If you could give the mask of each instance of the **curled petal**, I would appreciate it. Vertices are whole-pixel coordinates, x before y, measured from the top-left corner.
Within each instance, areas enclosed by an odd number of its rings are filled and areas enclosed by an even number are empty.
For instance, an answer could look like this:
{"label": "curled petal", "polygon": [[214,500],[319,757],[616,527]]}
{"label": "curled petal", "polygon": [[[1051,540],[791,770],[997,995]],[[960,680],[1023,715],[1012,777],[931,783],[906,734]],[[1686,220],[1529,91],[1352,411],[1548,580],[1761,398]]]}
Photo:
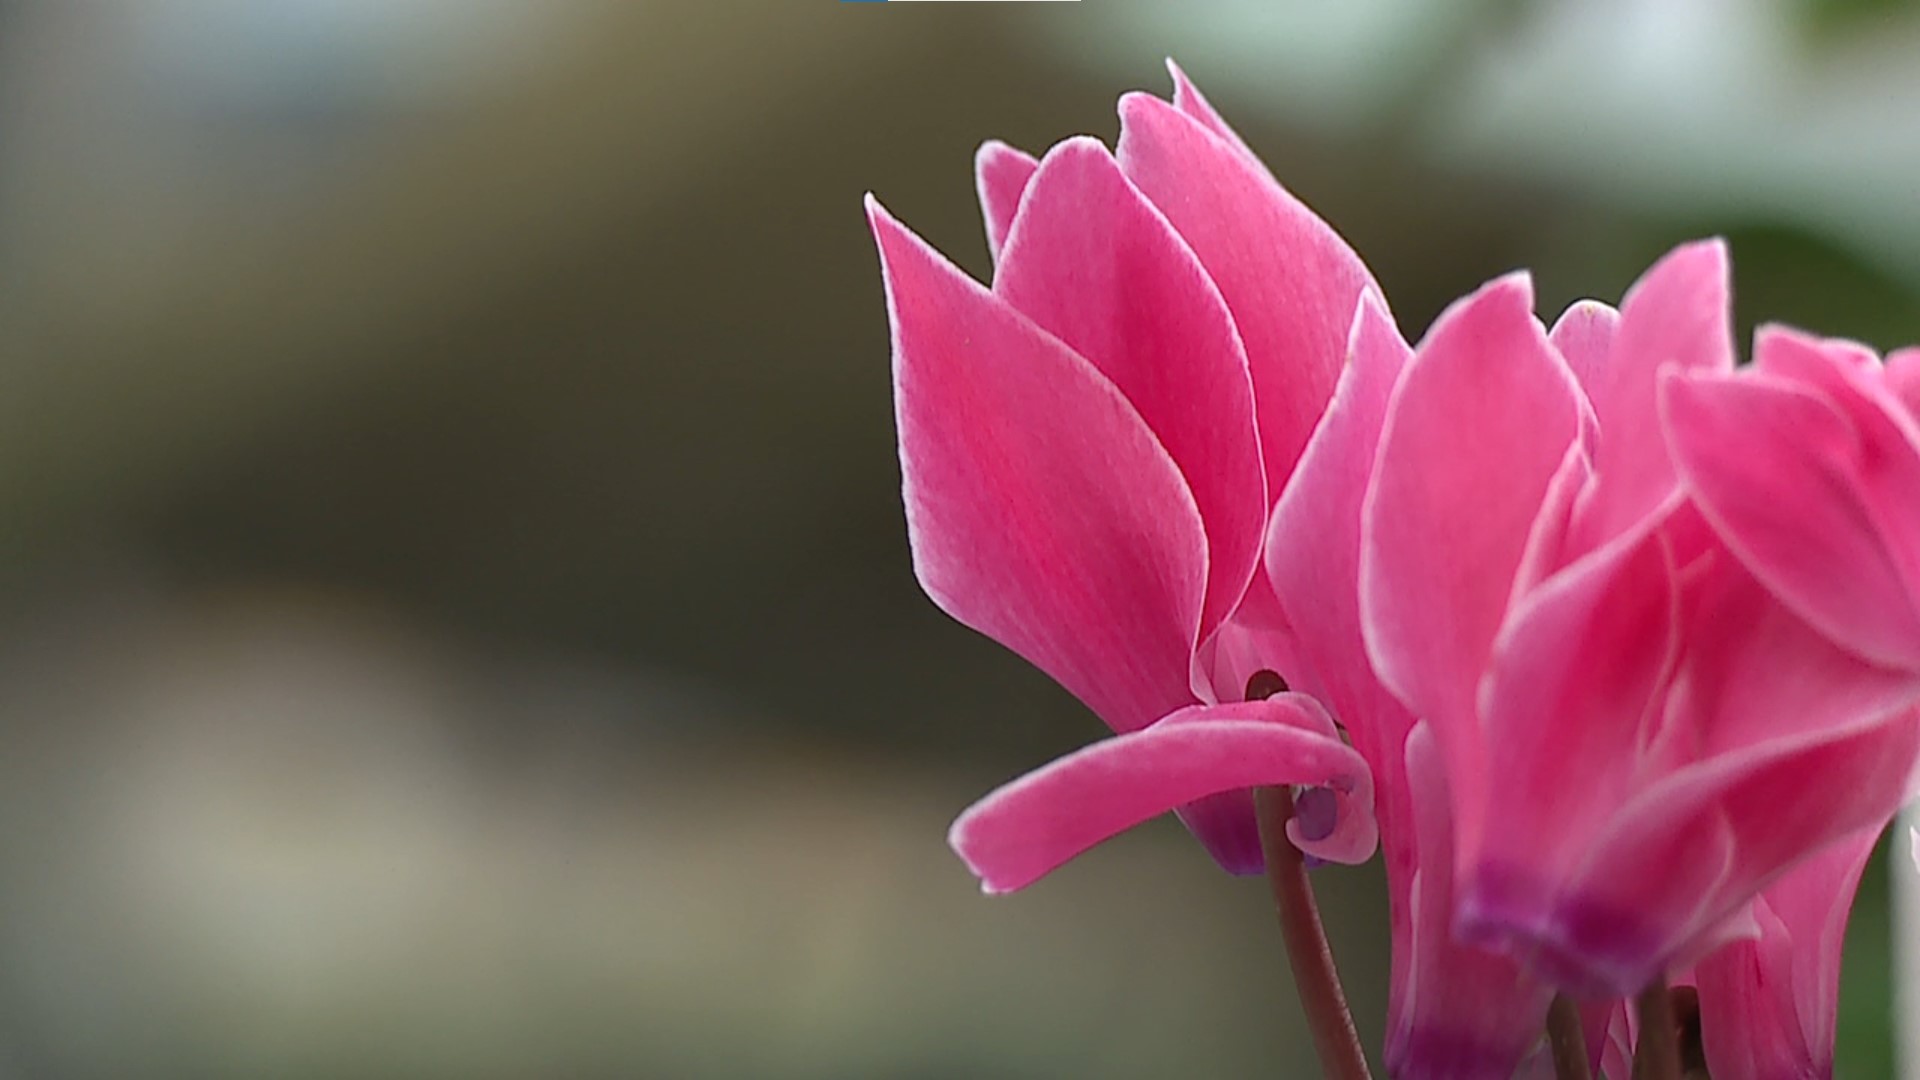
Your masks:
{"label": "curled petal", "polygon": [[1255,569],[1267,507],[1252,389],[1244,352],[1224,301],[1186,244],[1148,200],[1133,187],[1102,143],[1085,137],[1066,140],[1049,151],[1030,183],[1002,256],[992,291],[1100,369],[1131,403],[1180,468],[1198,506],[1209,539],[1208,590],[1200,637],[1209,637],[1237,605]]}
{"label": "curled petal", "polygon": [[1196,118],[1197,98],[1188,95],[1185,109],[1137,92],[1121,98],[1122,133],[1116,153],[1124,172],[1181,234],[1220,290],[1238,328],[1251,367],[1270,495],[1277,494],[1308,439],[1339,376],[1352,315],[1361,292],[1378,288],[1357,254],[1324,222],[1272,180],[1245,151]]}
{"label": "curled petal", "polygon": [[869,215],[881,252],[893,327],[895,399],[908,530],[917,575],[928,595],[954,618],[1011,648],[1059,681],[1117,730],[1136,729],[1192,701],[1189,672],[1205,586],[1206,542],[1201,519],[1175,464],[1124,397],[1092,365],[949,264],[871,201]]}
{"label": "curled petal", "polygon": [[1920,453],[1866,401],[1852,414],[1819,389],[1768,374],[1749,373],[1730,377],[1669,377],[1663,390],[1667,437],[1688,490],[1726,544],[1786,604],[1832,639],[1875,662],[1920,670],[1920,614],[1913,585],[1920,580]]}
{"label": "curled petal", "polygon": [[1324,837],[1305,836],[1299,818],[1289,822],[1288,835],[1304,852],[1330,861],[1356,863],[1370,857],[1377,839],[1372,817],[1372,778],[1363,760],[1340,739],[1329,718],[1309,697],[1284,693],[1268,700],[1184,708],[1141,730],[1094,743],[1001,787],[964,812],[951,828],[950,843],[991,894],[1019,890],[1098,843],[1162,813],[1215,794],[1266,785],[1298,785],[1330,788],[1339,799],[1335,825]]}
{"label": "curled petal", "polygon": [[1024,192],[1040,163],[1030,155],[998,140],[989,140],[981,145],[975,156],[976,189],[981,206],[990,253],[997,263],[1014,220]]}

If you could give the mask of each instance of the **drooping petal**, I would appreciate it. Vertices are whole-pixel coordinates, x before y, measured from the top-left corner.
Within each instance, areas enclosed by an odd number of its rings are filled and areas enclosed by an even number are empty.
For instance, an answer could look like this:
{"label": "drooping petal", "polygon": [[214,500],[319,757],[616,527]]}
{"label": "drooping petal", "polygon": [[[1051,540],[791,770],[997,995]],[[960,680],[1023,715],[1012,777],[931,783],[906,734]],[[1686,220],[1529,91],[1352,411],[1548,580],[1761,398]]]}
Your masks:
{"label": "drooping petal", "polygon": [[1479,747],[1476,690],[1507,609],[1516,573],[1544,496],[1580,426],[1580,391],[1531,313],[1531,289],[1523,275],[1497,280],[1444,313],[1415,352],[1390,403],[1363,521],[1360,594],[1366,645],[1380,679],[1417,715],[1432,723],[1445,751],[1457,806],[1478,798],[1485,781]]}
{"label": "drooping petal", "polygon": [[1920,670],[1920,613],[1912,586],[1920,572],[1920,456],[1883,427],[1871,430],[1819,391],[1757,372],[1728,377],[1670,377],[1663,388],[1668,443],[1689,491],[1727,545],[1780,598],[1820,631],[1870,660]]}
{"label": "drooping petal", "polygon": [[1267,505],[1252,391],[1244,352],[1225,303],[1185,243],[1147,199],[1136,190],[1101,143],[1085,137],[1065,140],[1049,151],[1032,179],[1004,250],[993,288],[996,294],[1099,368],[1125,395],[1179,466],[1199,507],[1209,540],[1208,593],[1199,636],[1208,637],[1237,605],[1255,569]]}
{"label": "drooping petal", "polygon": [[1207,545],[1201,519],[1177,467],[1126,400],[1093,366],[946,262],[872,201],[868,212],[881,252],[893,329],[895,389],[905,505],[916,573],[929,596],[954,618],[1011,648],[1060,682],[1117,730],[1135,729],[1191,702],[1188,668],[1204,595]]}
{"label": "drooping petal", "polygon": [[1555,323],[1548,338],[1565,360],[1576,379],[1591,398],[1596,391],[1605,371],[1620,321],[1620,311],[1601,301],[1587,299],[1571,304]]}
{"label": "drooping petal", "polygon": [[1665,501],[1677,481],[1663,438],[1657,402],[1658,374],[1665,368],[1713,375],[1732,371],[1734,359],[1731,331],[1729,269],[1725,244],[1717,239],[1680,246],[1651,267],[1625,295],[1609,355],[1589,391],[1600,430],[1595,460],[1596,485],[1581,513],[1578,550],[1591,551],[1643,521]]}
{"label": "drooping petal", "polygon": [[1767,889],[1754,904],[1761,929],[1758,939],[1736,942],[1703,959],[1696,968],[1707,1063],[1715,1077],[1730,1080],[1775,1080],[1780,1077],[1831,1078],[1840,984],[1840,963],[1846,924],[1858,883],[1882,830],[1877,824],[1850,834],[1800,864]]}
{"label": "drooping petal", "polygon": [[1146,94],[1129,94],[1120,100],[1122,131],[1116,155],[1127,176],[1162,212],[1191,247],[1223,295],[1241,335],[1251,367],[1271,497],[1276,496],[1302,450],[1337,380],[1355,305],[1364,289],[1378,289],[1358,255],[1324,222],[1277,184],[1244,151],[1180,108]]}
{"label": "drooping petal", "polygon": [[1509,1077],[1539,1036],[1552,992],[1507,958],[1461,944],[1453,937],[1452,863],[1447,780],[1433,732],[1424,723],[1413,730],[1406,741],[1405,777],[1413,806],[1412,822],[1417,825],[1420,868],[1412,887],[1410,940],[1395,940],[1393,949],[1411,953],[1403,985],[1396,985],[1385,1060],[1391,1075],[1411,1077]]}
{"label": "drooping petal", "polygon": [[1014,220],[1025,189],[1038,168],[1039,162],[1029,154],[998,140],[989,140],[981,145],[975,156],[976,189],[981,207],[991,257],[997,262]]}
{"label": "drooping petal", "polygon": [[1340,797],[1334,830],[1319,839],[1302,834],[1299,820],[1290,821],[1288,835],[1303,851],[1332,861],[1361,862],[1371,855],[1376,839],[1371,815],[1372,779],[1363,760],[1342,741],[1319,705],[1301,695],[1284,694],[1266,700],[1184,708],[1143,729],[1087,746],[1000,788],[963,813],[953,826],[949,842],[991,893],[1021,889],[1096,844],[1157,815],[1216,793],[1267,785],[1305,785],[1330,788]]}

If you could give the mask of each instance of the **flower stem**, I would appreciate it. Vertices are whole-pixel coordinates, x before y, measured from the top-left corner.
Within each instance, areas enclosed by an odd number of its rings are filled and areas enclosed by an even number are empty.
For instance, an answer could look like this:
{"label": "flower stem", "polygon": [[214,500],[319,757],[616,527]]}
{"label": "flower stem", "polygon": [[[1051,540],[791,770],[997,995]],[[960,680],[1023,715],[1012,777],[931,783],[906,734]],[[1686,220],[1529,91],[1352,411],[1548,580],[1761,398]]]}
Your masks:
{"label": "flower stem", "polygon": [[1671,992],[1664,974],[1635,998],[1637,1035],[1632,1080],[1681,1080],[1678,1034]]}
{"label": "flower stem", "polygon": [[1554,996],[1547,1018],[1547,1034],[1557,1080],[1591,1080],[1591,1070],[1583,1027],[1577,1006],[1573,1000],[1562,994]]}
{"label": "flower stem", "polygon": [[1328,1080],[1372,1080],[1342,988],[1307,876],[1303,856],[1286,835],[1286,825],[1293,813],[1293,799],[1286,788],[1264,787],[1255,789],[1254,796],[1267,874],[1295,983],[1324,1073]]}

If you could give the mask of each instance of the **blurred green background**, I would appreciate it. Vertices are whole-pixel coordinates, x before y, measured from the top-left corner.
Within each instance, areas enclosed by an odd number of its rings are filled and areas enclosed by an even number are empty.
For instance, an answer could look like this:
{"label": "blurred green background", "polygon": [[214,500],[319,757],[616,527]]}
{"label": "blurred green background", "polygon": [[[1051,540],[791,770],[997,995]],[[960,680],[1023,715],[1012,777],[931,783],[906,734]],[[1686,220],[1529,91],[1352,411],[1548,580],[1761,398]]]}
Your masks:
{"label": "blurred green background", "polygon": [[[996,136],[1036,152],[1071,132],[1113,137],[1119,92],[1168,89],[1161,58],[1177,57],[1285,182],[1339,227],[1372,264],[1412,335],[1449,299],[1516,265],[1533,266],[1548,309],[1585,294],[1612,300],[1668,245],[1711,232],[1733,240],[1740,320],[1781,319],[1885,347],[1920,339],[1920,10],[1907,3],[1825,0],[1239,0],[899,8],[823,0],[169,0],[0,5],[0,804],[0,1077],[1222,1077],[1306,1074],[1304,1041],[1260,883],[1225,880],[1170,822],[1126,835],[1015,898],[986,901],[942,842],[951,815],[995,783],[1099,733],[1098,722],[1016,658],[943,619],[912,582],[898,503],[882,295],[859,199],[868,190],[975,274],[988,265],[969,174],[973,148]],[[1892,1076],[1894,939],[1884,859],[1867,880],[1852,931],[1843,1014],[1843,1075]],[[1317,877],[1364,1034],[1377,1046],[1384,1008],[1385,914],[1375,867]]]}

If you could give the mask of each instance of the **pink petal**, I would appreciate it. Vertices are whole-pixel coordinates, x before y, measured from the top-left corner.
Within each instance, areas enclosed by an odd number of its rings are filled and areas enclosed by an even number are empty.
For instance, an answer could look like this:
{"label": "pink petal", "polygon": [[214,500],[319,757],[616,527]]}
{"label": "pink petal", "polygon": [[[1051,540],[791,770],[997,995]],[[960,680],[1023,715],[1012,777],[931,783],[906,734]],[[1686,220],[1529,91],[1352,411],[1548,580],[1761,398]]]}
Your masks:
{"label": "pink petal", "polygon": [[1376,840],[1371,814],[1372,780],[1363,760],[1340,740],[1331,722],[1310,698],[1285,693],[1268,700],[1184,708],[1137,732],[1116,736],[1070,754],[993,792],[956,819],[949,843],[993,894],[1020,889],[1105,839],[1174,808],[1214,794],[1265,785],[1306,785],[1332,788],[1340,797],[1339,822],[1332,834],[1316,841],[1300,834],[1298,820],[1289,823],[1289,837],[1306,852],[1334,861],[1361,862],[1371,855]]}
{"label": "pink petal", "polygon": [[1588,1050],[1589,1066],[1594,1076],[1625,1077],[1630,1076],[1631,1050],[1628,1044],[1626,1008],[1623,1002],[1603,999],[1578,1003],[1583,1032]]}
{"label": "pink petal", "polygon": [[1039,162],[1030,155],[998,140],[989,140],[981,145],[975,156],[976,187],[985,225],[990,254],[998,261],[1027,185],[1038,168]]}
{"label": "pink petal", "polygon": [[1247,362],[1225,304],[1193,254],[1151,203],[1131,185],[1103,144],[1082,136],[1050,149],[1028,187],[1021,210],[1001,256],[993,292],[1098,367],[1130,401],[1179,466],[1200,510],[1209,539],[1208,590],[1200,637],[1209,637],[1238,603],[1256,566],[1268,506]]}
{"label": "pink petal", "polygon": [[1561,889],[1585,858],[1588,843],[1605,830],[1638,779],[1639,747],[1657,721],[1663,690],[1679,649],[1679,594],[1663,539],[1655,534],[1629,545],[1613,545],[1529,593],[1500,633],[1481,693],[1488,781],[1487,800],[1455,818],[1462,865],[1473,869],[1462,886],[1460,935],[1466,940],[1525,955],[1553,936]]}
{"label": "pink petal", "polygon": [[1907,582],[1909,595],[1920,596],[1920,506],[1913,500],[1920,491],[1920,425],[1896,392],[1887,372],[1870,349],[1845,340],[1816,338],[1784,327],[1767,326],[1756,333],[1756,368],[1764,374],[1784,376],[1817,388],[1855,424],[1861,438],[1861,468],[1875,525],[1884,533]]}
{"label": "pink petal", "polygon": [[1844,339],[1819,337],[1782,324],[1765,324],[1756,329],[1753,370],[1841,397],[1852,396],[1851,387],[1877,397],[1880,389],[1867,384],[1882,370],[1874,352],[1864,344]]}
{"label": "pink petal", "polygon": [[[1860,693],[1819,695],[1815,689],[1798,691],[1802,732],[1756,741],[1742,750],[1721,752],[1674,773],[1626,806],[1614,831],[1596,844],[1595,865],[1576,889],[1592,898],[1611,892],[1643,917],[1694,908],[1690,923],[1676,923],[1670,954],[1698,953],[1692,939],[1708,936],[1761,886],[1804,855],[1855,829],[1882,826],[1907,797],[1920,744],[1920,718],[1910,709],[1915,693],[1889,688],[1877,703]],[[1635,872],[1657,873],[1654,865],[1623,854],[1665,850],[1681,860],[1695,858],[1689,849],[1707,816],[1722,818],[1733,849],[1728,872],[1711,890],[1688,890],[1668,880],[1623,897],[1611,886]],[[1772,685],[1833,686],[1844,670],[1822,674],[1800,665],[1772,679]],[[1781,730],[1791,726],[1777,719],[1746,722],[1762,729]],[[1720,708],[1734,708],[1732,696]]]}
{"label": "pink petal", "polygon": [[1686,722],[1671,725],[1687,744],[1681,749],[1653,748],[1668,767],[1747,749],[1774,740],[1799,738],[1865,719],[1891,716],[1920,695],[1920,678],[1912,672],[1876,665],[1846,650],[1793,613],[1737,560],[1721,549],[1693,570],[1687,584],[1687,651],[1674,690],[1673,711],[1686,715]]}
{"label": "pink petal", "polygon": [[1366,644],[1379,678],[1416,714],[1433,723],[1448,760],[1457,801],[1477,798],[1484,784],[1475,698],[1536,516],[1580,424],[1581,393],[1531,314],[1531,290],[1523,275],[1500,279],[1444,312],[1417,350],[1391,401],[1363,521],[1360,596]]}
{"label": "pink petal", "polygon": [[1307,441],[1338,377],[1354,307],[1362,291],[1376,287],[1363,263],[1332,229],[1266,175],[1245,152],[1181,109],[1146,94],[1131,94],[1121,98],[1122,133],[1116,155],[1127,176],[1162,211],[1193,250],[1224,297],[1240,333],[1251,367],[1271,496],[1275,496]]}
{"label": "pink petal", "polygon": [[[1632,723],[1644,748],[1625,763],[1647,779],[1623,790],[1616,775],[1587,767],[1600,757],[1583,758],[1578,785],[1595,784],[1619,809],[1600,826],[1564,830],[1560,843],[1579,857],[1543,881],[1516,859],[1476,867],[1471,901],[1532,932],[1534,961],[1551,979],[1584,994],[1624,996],[1681,958],[1699,955],[1763,883],[1802,854],[1853,828],[1885,818],[1903,799],[1920,731],[1905,713],[1920,691],[1920,679],[1865,664],[1793,618],[1725,552],[1687,572],[1682,638],[1687,644],[1657,729]],[[1533,827],[1504,814],[1501,833]],[[1566,723],[1594,723],[1576,712]],[[1497,745],[1512,729],[1489,733]],[[1559,720],[1563,713],[1549,704],[1544,712]],[[1632,603],[1624,583],[1621,603]]]}
{"label": "pink petal", "polygon": [[1920,348],[1905,348],[1888,354],[1885,364],[1885,378],[1888,389],[1902,404],[1909,416],[1920,416]]}
{"label": "pink petal", "polygon": [[1366,657],[1359,607],[1360,537],[1362,507],[1385,419],[1389,397],[1411,355],[1382,302],[1371,292],[1364,294],[1355,317],[1346,365],[1324,416],[1273,511],[1266,540],[1265,563],[1271,585],[1288,622],[1311,631],[1293,634],[1298,660],[1315,675],[1315,691],[1348,726],[1357,746],[1370,762],[1397,761],[1411,716],[1381,688]]}
{"label": "pink petal", "polygon": [[[1352,328],[1348,360],[1327,409],[1273,513],[1265,551],[1268,583],[1286,616],[1282,621],[1295,686],[1321,699],[1346,726],[1353,744],[1380,778],[1376,809],[1389,884],[1395,942],[1407,939],[1407,893],[1418,869],[1413,814],[1402,777],[1405,739],[1414,721],[1401,704],[1379,684],[1366,657],[1360,624],[1358,586],[1361,510],[1390,394],[1411,354],[1380,300],[1370,292],[1363,294]],[[1396,973],[1405,966],[1408,950],[1397,946],[1391,953]],[[1399,1010],[1400,991],[1396,989],[1389,1008]],[[1395,988],[1406,985],[1404,973],[1395,975]],[[1295,617],[1308,632],[1293,631]]]}
{"label": "pink petal", "polygon": [[[1325,696],[1309,688],[1304,673],[1294,654],[1295,636],[1283,621],[1269,624],[1250,622],[1245,617],[1244,605],[1201,650],[1200,659],[1205,663],[1203,684],[1211,693],[1202,703],[1241,700],[1249,696],[1245,691],[1253,677],[1263,671],[1279,674],[1291,689],[1308,693],[1325,704]],[[1265,589],[1266,602],[1277,606],[1263,578],[1256,578],[1255,585]]]}
{"label": "pink petal", "polygon": [[1202,522],[1176,466],[1122,395],[1095,368],[953,267],[870,200],[868,213],[881,252],[893,330],[895,388],[905,504],[916,573],[929,596],[954,618],[1011,648],[1059,681],[1118,731],[1136,728],[1191,702],[1189,667],[1204,594],[1206,545]]}
{"label": "pink petal", "polygon": [[1642,522],[1662,504],[1675,486],[1675,474],[1663,439],[1657,403],[1658,372],[1670,366],[1689,372],[1716,374],[1731,371],[1734,363],[1730,317],[1729,269],[1724,242],[1712,240],[1681,246],[1655,264],[1626,294],[1609,356],[1589,391],[1601,432],[1595,462],[1596,486],[1579,528],[1580,550],[1591,550]]}
{"label": "pink petal", "polygon": [[1794,1004],[1803,1034],[1817,1061],[1832,1058],[1845,936],[1858,885],[1886,827],[1876,824],[1841,839],[1797,866],[1765,891],[1762,897],[1793,936],[1796,947],[1794,966]]}
{"label": "pink petal", "polygon": [[1453,880],[1447,778],[1429,725],[1415,727],[1406,742],[1405,774],[1418,833],[1420,869],[1412,888],[1411,940],[1395,940],[1393,951],[1410,953],[1403,987],[1396,978],[1398,1006],[1389,1020],[1386,1062],[1391,1076],[1478,1077],[1510,1076],[1540,1034],[1551,991],[1506,958],[1461,944],[1453,937]]}
{"label": "pink petal", "polygon": [[1690,493],[1730,549],[1791,608],[1827,635],[1873,661],[1920,669],[1920,617],[1913,587],[1920,570],[1920,455],[1870,414],[1845,414],[1832,398],[1767,375],[1748,373],[1732,377],[1673,377],[1663,387],[1668,440]]}
{"label": "pink petal", "polygon": [[[1600,1060],[1595,1076],[1603,1075],[1607,1078],[1629,1078],[1632,1072],[1632,1037],[1633,1017],[1631,1009],[1621,1005],[1612,1010],[1608,1027],[1601,1047]],[[1592,1037],[1589,1031],[1590,1054],[1592,1047]]]}
{"label": "pink petal", "polygon": [[1174,813],[1224,871],[1235,876],[1255,876],[1264,873],[1265,861],[1258,829],[1257,813],[1250,790],[1238,789],[1215,793],[1178,807]]}
{"label": "pink petal", "polygon": [[1568,307],[1550,330],[1549,339],[1565,360],[1581,386],[1591,398],[1602,378],[1620,324],[1620,312],[1607,304],[1596,300],[1581,300]]}
{"label": "pink petal", "polygon": [[1185,73],[1172,59],[1168,58],[1165,64],[1174,82],[1173,106],[1241,153],[1264,174],[1271,176],[1264,164],[1245,142],[1220,115]]}
{"label": "pink petal", "polygon": [[1763,885],[1805,852],[1856,829],[1884,822],[1902,802],[1916,749],[1920,749],[1920,726],[1909,712],[1885,722],[1855,725],[1794,742],[1779,741],[1741,754],[1728,754],[1679,773],[1625,808],[1616,826],[1593,847],[1588,870],[1576,876],[1563,901],[1558,933],[1567,953],[1578,955],[1589,978],[1619,994],[1643,983],[1674,958],[1696,952],[1693,939],[1710,935]]}
{"label": "pink petal", "polygon": [[1312,631],[1295,635],[1300,664],[1348,726],[1354,745],[1376,770],[1376,809],[1392,898],[1392,990],[1389,1000],[1387,1061],[1397,1075],[1507,1075],[1537,1033],[1546,993],[1504,958],[1460,946],[1451,939],[1452,855],[1446,780],[1429,731],[1411,740],[1413,722],[1403,706],[1379,685],[1365,656],[1358,593],[1362,506],[1391,396],[1411,353],[1376,296],[1364,294],[1350,335],[1349,360],[1327,409],[1274,512],[1266,552],[1269,575],[1286,611]]}
{"label": "pink petal", "polygon": [[[1513,596],[1521,598],[1568,567],[1572,534],[1581,496],[1588,493],[1593,483],[1591,451],[1594,435],[1591,425],[1583,423],[1580,437],[1568,446],[1542,498],[1540,510],[1531,527],[1514,581]],[[1627,537],[1614,542],[1620,546],[1631,546],[1637,538]],[[1602,556],[1590,552],[1587,558],[1573,560],[1582,563]]]}
{"label": "pink petal", "polygon": [[[1703,1049],[1713,1075],[1738,1080],[1770,1080],[1819,1076],[1791,1003],[1792,936],[1761,900],[1755,899],[1756,914],[1762,928],[1759,940],[1736,942],[1707,957],[1696,967]],[[1824,1075],[1831,1077],[1831,1060]]]}
{"label": "pink petal", "polygon": [[1766,1080],[1786,1076],[1831,1076],[1838,1011],[1841,954],[1847,920],[1859,880],[1875,848],[1881,827],[1871,826],[1846,836],[1804,861],[1770,887],[1756,903],[1761,929],[1759,940],[1736,942],[1703,959],[1696,969],[1707,1058],[1714,1075],[1729,1080]]}

